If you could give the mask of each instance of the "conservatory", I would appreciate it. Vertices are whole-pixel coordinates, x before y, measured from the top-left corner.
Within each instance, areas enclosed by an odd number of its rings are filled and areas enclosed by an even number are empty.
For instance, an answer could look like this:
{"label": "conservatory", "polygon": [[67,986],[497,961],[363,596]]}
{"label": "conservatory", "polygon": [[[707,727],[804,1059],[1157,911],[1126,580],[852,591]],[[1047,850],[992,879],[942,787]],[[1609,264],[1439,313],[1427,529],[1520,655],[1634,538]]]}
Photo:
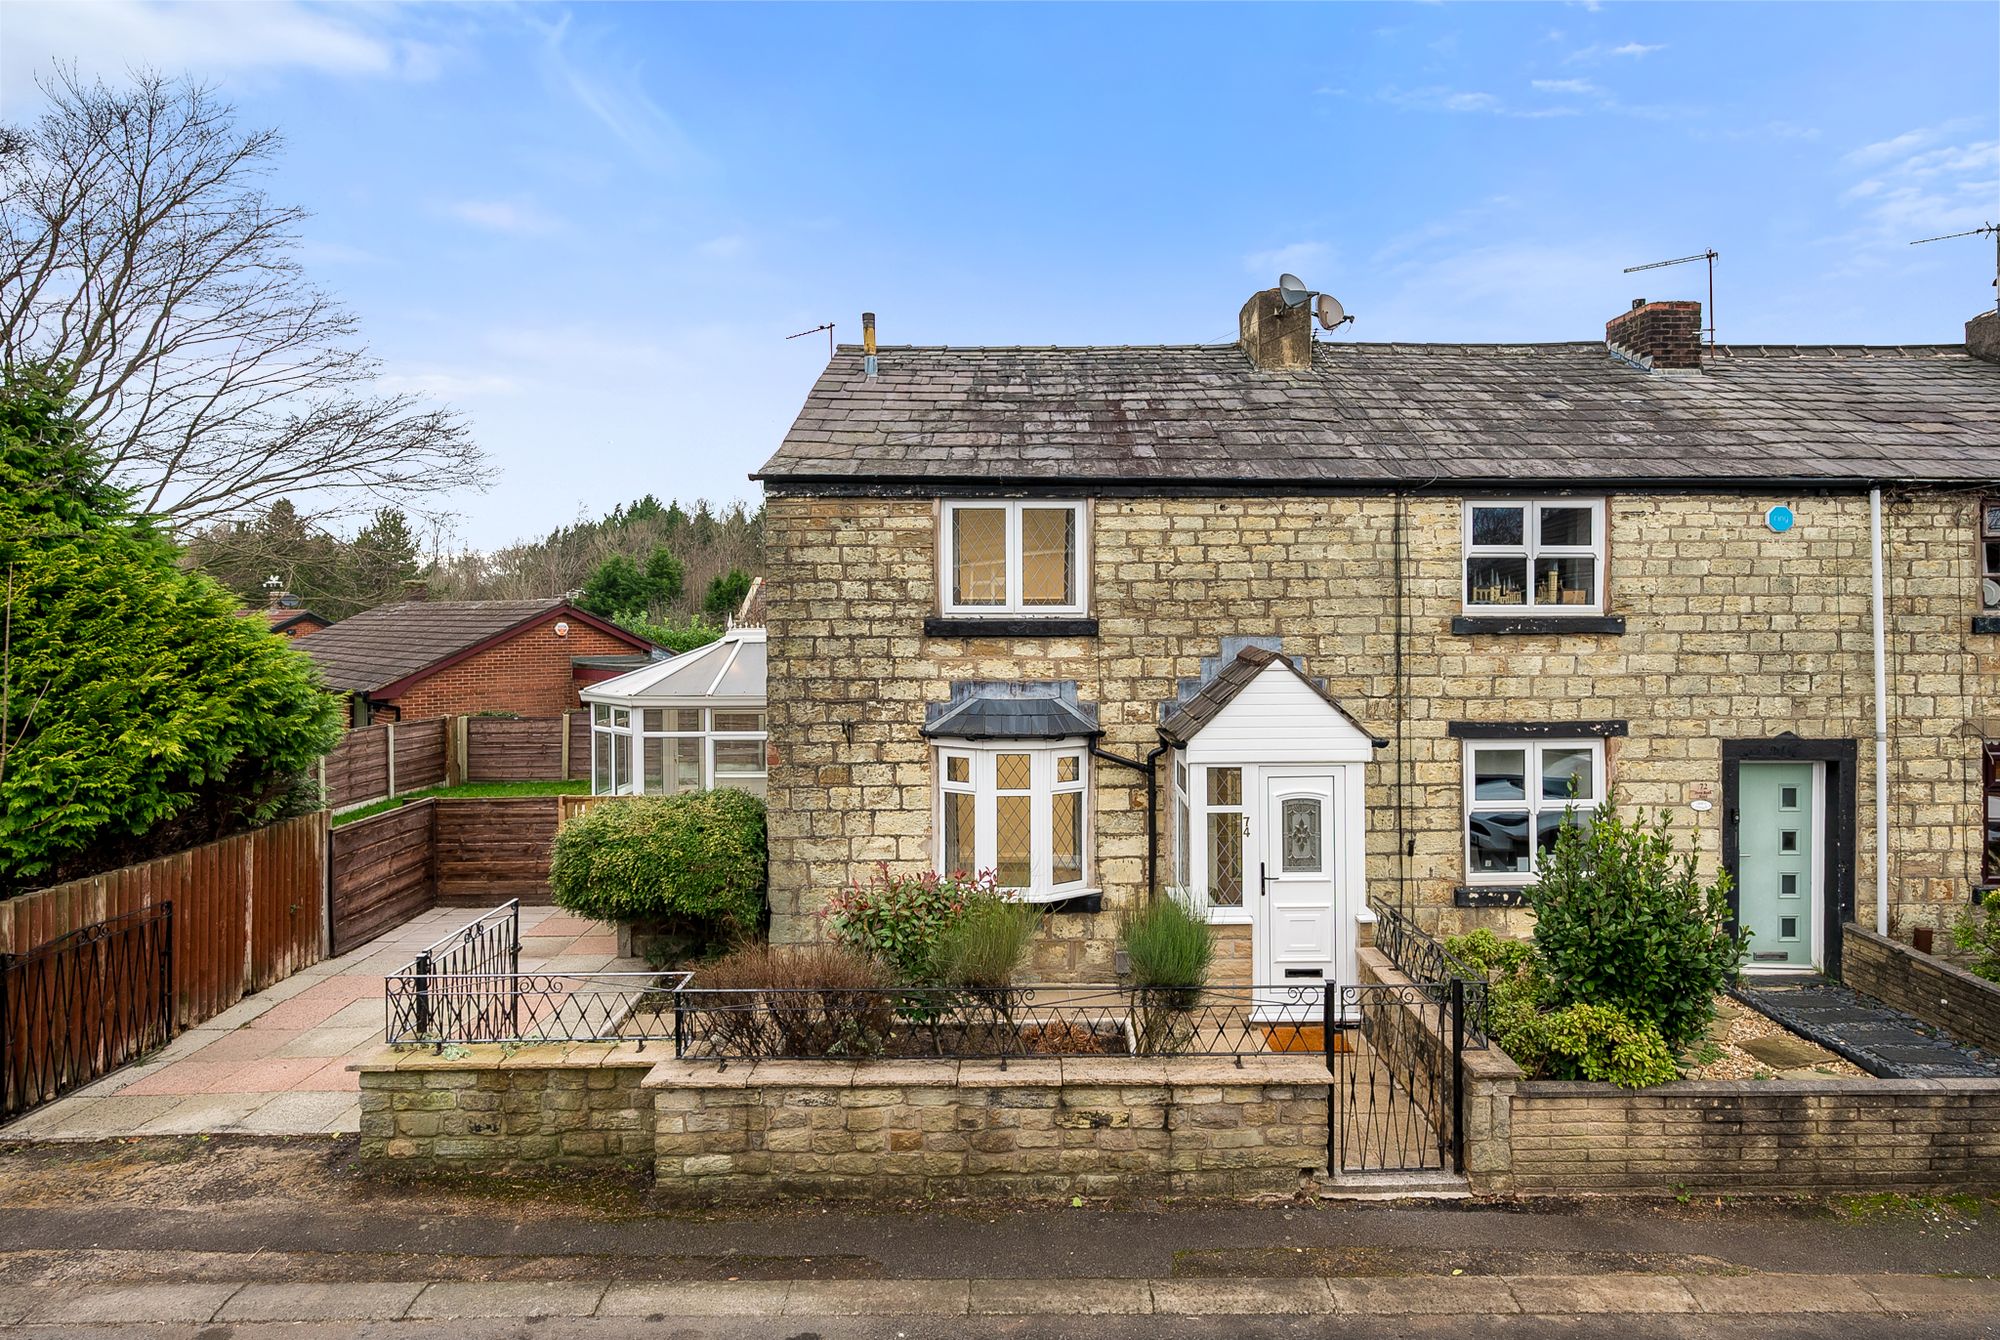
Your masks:
{"label": "conservatory", "polygon": [[766,641],[763,627],[732,628],[717,642],[582,689],[580,695],[591,711],[591,792],[596,795],[668,795],[700,789],[735,788],[763,795],[766,787]]}

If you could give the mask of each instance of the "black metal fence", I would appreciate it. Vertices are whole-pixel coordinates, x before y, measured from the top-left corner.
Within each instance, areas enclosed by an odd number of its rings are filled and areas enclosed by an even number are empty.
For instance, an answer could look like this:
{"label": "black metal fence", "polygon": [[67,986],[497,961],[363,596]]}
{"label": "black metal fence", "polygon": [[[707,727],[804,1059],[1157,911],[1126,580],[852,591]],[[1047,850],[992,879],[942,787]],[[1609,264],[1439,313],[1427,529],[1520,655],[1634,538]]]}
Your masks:
{"label": "black metal fence", "polygon": [[1488,1034],[1488,994],[1486,977],[1454,957],[1439,940],[1420,929],[1405,913],[1395,907],[1378,907],[1374,943],[1400,971],[1417,983],[1443,987],[1454,981],[1464,983],[1462,1017],[1469,1045],[1478,1048],[1486,1047]]}
{"label": "black metal fence", "polygon": [[387,977],[387,1040],[391,1043],[414,1041],[512,1041],[520,1026],[519,903],[516,898],[424,948],[408,965]]}
{"label": "black metal fence", "polygon": [[10,1120],[100,1077],[171,1040],[175,1017],[171,903],[163,903],[70,933],[21,955],[0,955],[0,1121]]}
{"label": "black metal fence", "polygon": [[1328,1168],[1335,1173],[1401,1172],[1461,1169],[1463,1160],[1461,1064],[1469,1043],[1466,1030],[1466,982],[1456,978],[1444,983],[1376,983],[1337,987],[1328,1002],[1327,1061],[1334,1080],[1329,1097]]}
{"label": "black metal fence", "polygon": [[386,1041],[392,1045],[444,1046],[475,1043],[636,1042],[640,1044],[675,1040],[681,1015],[679,993],[689,974],[650,972],[577,974],[539,973],[424,974],[407,969],[386,979]]}

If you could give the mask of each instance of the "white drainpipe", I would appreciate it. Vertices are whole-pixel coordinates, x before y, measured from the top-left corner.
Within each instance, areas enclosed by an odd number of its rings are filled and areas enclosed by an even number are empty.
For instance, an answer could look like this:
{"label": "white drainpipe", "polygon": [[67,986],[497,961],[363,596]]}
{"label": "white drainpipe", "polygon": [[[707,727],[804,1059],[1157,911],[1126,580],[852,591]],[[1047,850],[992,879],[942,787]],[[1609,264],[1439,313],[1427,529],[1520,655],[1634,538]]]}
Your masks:
{"label": "white drainpipe", "polygon": [[1889,803],[1888,730],[1884,596],[1884,553],[1881,488],[1877,486],[1870,492],[1870,524],[1875,730],[1876,932],[1885,937],[1889,935]]}

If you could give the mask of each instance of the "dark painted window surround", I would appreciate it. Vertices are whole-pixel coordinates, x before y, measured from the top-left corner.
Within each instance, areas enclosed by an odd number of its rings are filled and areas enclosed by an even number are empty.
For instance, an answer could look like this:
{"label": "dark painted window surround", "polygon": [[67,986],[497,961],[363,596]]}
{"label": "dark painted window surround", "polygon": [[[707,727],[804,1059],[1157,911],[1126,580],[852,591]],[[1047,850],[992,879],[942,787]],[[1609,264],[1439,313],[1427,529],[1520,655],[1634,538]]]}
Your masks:
{"label": "dark painted window surround", "polygon": [[924,620],[924,635],[930,637],[995,637],[1018,638],[1054,637],[1097,637],[1098,620],[1087,617],[1054,617],[1008,616],[999,617],[929,616]]}
{"label": "dark painted window surround", "polygon": [[[1554,723],[1452,721],[1447,723],[1448,738],[1482,740],[1573,739],[1623,737],[1629,734],[1629,721],[1618,719]],[[1484,885],[1480,886],[1457,886],[1454,890],[1454,905],[1461,908],[1519,907],[1525,905],[1524,890],[1518,887]]]}
{"label": "dark painted window surround", "polygon": [[1972,617],[1971,630],[1974,634],[2000,634],[2000,615],[1980,615]]}

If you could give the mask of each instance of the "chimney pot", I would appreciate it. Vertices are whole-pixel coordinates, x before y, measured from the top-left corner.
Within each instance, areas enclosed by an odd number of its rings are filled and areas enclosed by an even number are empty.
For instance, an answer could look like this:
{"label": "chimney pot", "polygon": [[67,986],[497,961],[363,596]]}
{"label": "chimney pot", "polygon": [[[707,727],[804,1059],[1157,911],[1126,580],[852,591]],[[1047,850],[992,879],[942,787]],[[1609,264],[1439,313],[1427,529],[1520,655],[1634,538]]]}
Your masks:
{"label": "chimney pot", "polygon": [[1642,301],[1605,324],[1606,346],[1653,371],[1672,370],[1700,370],[1703,364],[1701,303],[1694,301]]}
{"label": "chimney pot", "polygon": [[1630,310],[1636,311],[1642,308],[1647,304],[1645,298],[1636,298],[1631,301]]}
{"label": "chimney pot", "polygon": [[274,610],[280,608],[286,593],[279,587],[269,587],[267,591],[267,608]]}
{"label": "chimney pot", "polygon": [[874,312],[863,312],[862,317],[864,356],[864,370],[866,377],[873,381],[878,371],[876,333],[875,324],[876,318]]}

